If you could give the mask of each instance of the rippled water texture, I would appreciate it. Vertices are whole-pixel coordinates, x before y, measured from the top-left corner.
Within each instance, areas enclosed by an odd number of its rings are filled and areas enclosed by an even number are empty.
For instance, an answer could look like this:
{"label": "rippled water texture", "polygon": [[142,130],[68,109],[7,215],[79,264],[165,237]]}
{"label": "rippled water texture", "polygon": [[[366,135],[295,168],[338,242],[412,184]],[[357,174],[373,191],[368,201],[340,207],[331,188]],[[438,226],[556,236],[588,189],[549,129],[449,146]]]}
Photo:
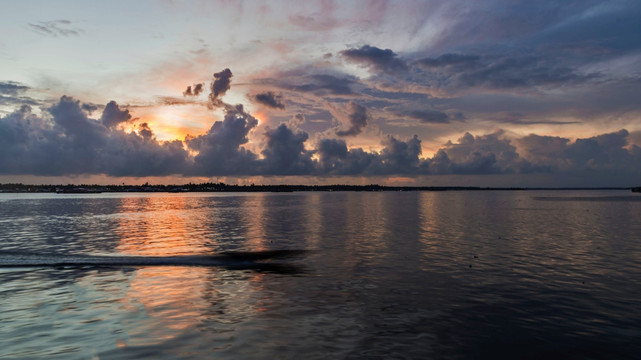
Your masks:
{"label": "rippled water texture", "polygon": [[[641,348],[641,195],[621,191],[473,191],[467,192],[180,194],[0,194],[0,359],[99,359],[147,358],[151,359],[250,358],[266,359],[453,358],[590,358],[605,359],[638,358]],[[273,267],[192,266],[191,259],[243,251],[255,253],[283,249],[311,250],[290,257],[259,260]],[[34,256],[41,260],[61,257],[81,263],[4,267]],[[109,259],[181,259],[177,262],[146,263],[118,261],[97,266],[87,262]]]}

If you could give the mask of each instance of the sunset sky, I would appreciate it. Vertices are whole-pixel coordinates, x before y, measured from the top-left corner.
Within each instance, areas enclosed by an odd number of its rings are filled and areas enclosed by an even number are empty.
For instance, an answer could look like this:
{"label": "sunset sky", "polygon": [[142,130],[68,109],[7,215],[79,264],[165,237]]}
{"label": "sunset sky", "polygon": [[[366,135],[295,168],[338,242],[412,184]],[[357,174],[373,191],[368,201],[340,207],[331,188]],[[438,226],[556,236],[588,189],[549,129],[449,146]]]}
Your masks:
{"label": "sunset sky", "polygon": [[2,1],[0,16],[0,169],[0,182],[47,183],[173,183],[216,181],[235,183],[365,184],[507,186],[631,186],[641,184],[641,1],[159,1]]}

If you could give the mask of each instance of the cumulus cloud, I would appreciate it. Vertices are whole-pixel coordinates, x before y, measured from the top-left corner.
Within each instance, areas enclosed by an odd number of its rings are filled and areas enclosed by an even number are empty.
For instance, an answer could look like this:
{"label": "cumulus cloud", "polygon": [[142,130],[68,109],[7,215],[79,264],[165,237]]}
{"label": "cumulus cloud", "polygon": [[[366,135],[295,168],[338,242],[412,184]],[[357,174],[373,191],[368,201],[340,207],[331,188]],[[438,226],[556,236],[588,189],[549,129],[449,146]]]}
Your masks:
{"label": "cumulus cloud", "polygon": [[103,125],[108,128],[112,128],[116,126],[121,123],[125,123],[130,121],[132,117],[127,109],[121,110],[117,103],[115,101],[111,101],[106,105],[100,120]]}
{"label": "cumulus cloud", "polygon": [[529,163],[519,157],[515,147],[511,144],[510,140],[504,137],[503,131],[498,131],[490,134],[478,136],[474,136],[469,133],[464,134],[456,143],[451,142],[446,143],[444,147],[440,149],[430,162],[430,166],[435,173],[454,174],[486,174],[509,173],[522,172],[519,170],[529,168]]}
{"label": "cumulus cloud", "polygon": [[207,133],[196,137],[190,137],[186,139],[187,146],[198,153],[194,159],[194,168],[191,175],[244,175],[253,174],[257,166],[257,156],[242,146],[249,141],[248,134],[258,123],[257,119],[244,111],[243,105],[234,106],[228,105],[224,107],[225,115],[223,121],[215,121]]}
{"label": "cumulus cloud", "polygon": [[305,150],[304,142],[308,139],[308,134],[302,131],[294,132],[284,124],[280,124],[276,129],[267,129],[264,135],[267,141],[265,148],[262,152],[264,159],[261,165],[261,174],[272,175],[295,175],[310,174],[314,168],[314,164],[311,158],[312,152]]}
{"label": "cumulus cloud", "polygon": [[380,72],[397,72],[407,70],[407,66],[404,61],[400,59],[396,53],[390,49],[381,49],[374,46],[365,45],[359,48],[354,48],[341,51],[340,54],[350,61],[368,67],[373,70]]}
{"label": "cumulus cloud", "polygon": [[259,93],[252,96],[253,100],[268,107],[278,109],[285,109],[285,105],[282,102],[282,94],[277,94],[272,91],[266,91],[268,92]]}
{"label": "cumulus cloud", "polygon": [[64,95],[57,103],[45,110],[51,116],[38,116],[26,105],[0,119],[0,174],[63,175],[86,174],[104,174],[114,176],[160,176],[174,174],[189,176],[241,175],[312,175],[316,176],[371,175],[403,175],[458,174],[464,175],[536,173],[583,174],[588,170],[593,174],[612,174],[635,176],[641,174],[641,147],[628,144],[629,132],[625,130],[572,140],[565,138],[533,134],[510,140],[503,131],[482,135],[465,134],[455,142],[448,142],[430,158],[422,158],[421,140],[415,135],[405,140],[392,136],[385,137],[378,152],[348,147],[343,139],[320,138],[316,148],[307,148],[308,133],[282,125],[263,132],[264,146],[259,156],[246,148],[250,132],[256,128],[258,121],[244,110],[243,106],[224,104],[224,120],[215,122],[205,135],[167,142],[158,141],[148,123],[139,124],[135,131],[127,132],[114,125],[130,118],[130,114],[111,101],[105,108],[100,119],[92,119],[83,103]]}
{"label": "cumulus cloud", "polygon": [[360,105],[353,101],[350,101],[347,105],[348,115],[347,115],[349,122],[350,127],[345,130],[337,130],[335,134],[342,137],[349,136],[355,136],[361,133],[364,127],[366,127],[368,122],[369,117],[370,117],[367,110],[364,106]]}
{"label": "cumulus cloud", "polygon": [[392,136],[388,136],[383,143],[385,146],[381,153],[381,157],[385,171],[385,173],[398,174],[413,174],[427,171],[428,167],[427,163],[420,161],[419,157],[422,153],[421,142],[417,135],[415,135],[407,141],[399,140]]}
{"label": "cumulus cloud", "polygon": [[319,174],[336,175],[351,175],[372,174],[376,172],[375,169],[380,169],[380,159],[378,154],[366,152],[361,148],[348,150],[345,141],[341,139],[322,139],[319,143],[317,151],[320,158],[319,166],[318,170]]}
{"label": "cumulus cloud", "polygon": [[317,149],[320,159],[318,166],[318,171],[323,174],[336,175],[396,175],[400,174],[415,175],[428,173],[428,163],[419,157],[422,152],[420,139],[416,135],[405,141],[389,136],[382,141],[383,148],[380,152],[366,152],[362,148],[348,149],[344,139],[324,139],[320,141]]}
{"label": "cumulus cloud", "polygon": [[[133,132],[129,133],[113,128],[108,128],[101,120],[91,119],[82,103],[68,96],[62,96],[58,102],[46,110],[52,118],[42,118],[33,114],[30,107],[26,106],[0,119],[0,136],[6,137],[0,144],[0,152],[5,156],[0,156],[0,174],[60,175],[95,174],[103,174],[115,176],[139,176],[181,174],[185,172],[188,155],[179,141],[161,143]],[[107,113],[103,112],[103,118],[112,119],[113,114],[126,114],[113,103]]]}
{"label": "cumulus cloud", "polygon": [[[345,104],[343,128],[331,128],[321,134],[340,138],[314,137],[315,149],[309,141],[309,134],[297,128],[311,118],[305,129],[311,128],[318,109],[309,104],[310,113],[292,112],[277,120],[288,122],[253,135],[259,121],[244,109],[243,104],[231,105],[221,99],[231,86],[232,70],[226,69],[214,74],[209,97],[213,106],[225,112],[223,120],[215,121],[205,134],[168,142],[158,141],[149,123],[136,124],[135,130],[125,131],[120,124],[133,122],[132,115],[114,101],[108,102],[97,119],[91,117],[102,107],[64,96],[51,106],[41,108],[38,116],[26,105],[0,118],[0,154],[9,154],[0,158],[0,174],[66,175],[81,174],[105,174],[115,176],[159,176],[173,174],[189,176],[300,175],[327,176],[414,175],[458,174],[463,175],[549,173],[577,174],[585,171],[641,174],[641,148],[628,142],[629,134],[626,130],[575,140],[534,134],[519,138],[510,137],[503,131],[480,135],[466,133],[455,142],[447,142],[430,158],[423,158],[421,140],[417,135],[406,138],[397,135],[381,134],[382,142],[379,151],[367,151],[359,147],[349,148],[344,138],[361,134],[371,121],[368,106],[377,106],[396,115],[426,123],[441,124],[465,120],[465,116],[446,99],[439,99],[435,106],[446,110],[437,110],[429,103],[411,106],[412,94],[401,93],[383,94],[389,98],[375,97],[380,94],[373,91],[359,98],[367,107],[352,100]],[[309,92],[319,96],[352,94],[351,84],[364,84],[349,76],[322,74],[304,75],[294,72],[273,80],[277,88]],[[482,70],[488,60],[481,56],[451,55],[422,60],[421,71],[445,74],[452,81],[459,81]],[[265,91],[252,96],[253,100],[275,108],[284,107],[281,93]],[[17,97],[30,89],[26,86],[13,82],[2,82],[0,86],[0,94]],[[204,89],[202,83],[199,88],[189,86],[184,95],[195,96]],[[499,78],[510,72],[510,64],[497,73]],[[250,137],[257,140],[250,149],[248,145]],[[381,64],[373,62],[369,65],[382,70]],[[496,66],[505,56],[492,59]],[[487,80],[479,80],[482,86],[488,86]],[[328,97],[322,100],[329,103],[336,100]],[[190,99],[177,98],[182,101],[194,101]]]}
{"label": "cumulus cloud", "polygon": [[521,148],[521,152],[533,163],[560,171],[599,170],[612,170],[639,169],[638,145],[628,146],[629,131],[623,129],[616,132],[603,134],[588,138],[580,138],[572,142],[565,138],[532,134],[516,140],[517,145]]}

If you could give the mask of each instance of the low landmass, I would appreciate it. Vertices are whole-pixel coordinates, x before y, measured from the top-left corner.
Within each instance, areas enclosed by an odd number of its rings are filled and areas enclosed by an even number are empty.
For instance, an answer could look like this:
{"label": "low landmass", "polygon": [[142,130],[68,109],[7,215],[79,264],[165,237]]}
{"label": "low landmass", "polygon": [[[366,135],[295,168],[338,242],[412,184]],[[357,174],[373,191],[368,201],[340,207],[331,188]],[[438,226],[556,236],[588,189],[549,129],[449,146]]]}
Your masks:
{"label": "low landmass", "polygon": [[60,185],[31,185],[18,183],[0,184],[0,192],[9,193],[90,193],[115,192],[171,192],[175,193],[182,192],[274,192],[329,191],[469,191],[492,190],[634,190],[639,188],[626,187],[582,188],[537,188],[515,187],[483,187],[461,186],[385,186],[376,184],[364,185],[257,185],[237,185],[221,183],[210,183],[174,185],[152,185],[148,183],[140,185],[95,185],[84,184],[78,185],[74,184]]}

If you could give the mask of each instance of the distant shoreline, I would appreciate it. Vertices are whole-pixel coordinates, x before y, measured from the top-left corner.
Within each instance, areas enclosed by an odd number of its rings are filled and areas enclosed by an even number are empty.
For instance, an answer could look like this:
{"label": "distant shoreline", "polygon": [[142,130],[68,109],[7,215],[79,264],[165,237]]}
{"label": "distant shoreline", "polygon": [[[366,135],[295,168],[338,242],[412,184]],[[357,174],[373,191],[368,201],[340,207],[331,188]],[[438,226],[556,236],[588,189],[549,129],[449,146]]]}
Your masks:
{"label": "distant shoreline", "polygon": [[374,184],[366,185],[248,185],[232,185],[221,183],[210,183],[174,185],[151,185],[147,183],[142,185],[31,185],[15,184],[0,184],[0,193],[86,193],[86,194],[107,192],[114,193],[124,192],[149,193],[159,192],[170,193],[203,192],[306,192],[315,191],[319,192],[342,191],[517,191],[540,190],[631,190],[636,187],[596,187],[592,188],[578,187],[560,187],[556,188],[536,187],[484,187],[462,186],[386,186]]}

